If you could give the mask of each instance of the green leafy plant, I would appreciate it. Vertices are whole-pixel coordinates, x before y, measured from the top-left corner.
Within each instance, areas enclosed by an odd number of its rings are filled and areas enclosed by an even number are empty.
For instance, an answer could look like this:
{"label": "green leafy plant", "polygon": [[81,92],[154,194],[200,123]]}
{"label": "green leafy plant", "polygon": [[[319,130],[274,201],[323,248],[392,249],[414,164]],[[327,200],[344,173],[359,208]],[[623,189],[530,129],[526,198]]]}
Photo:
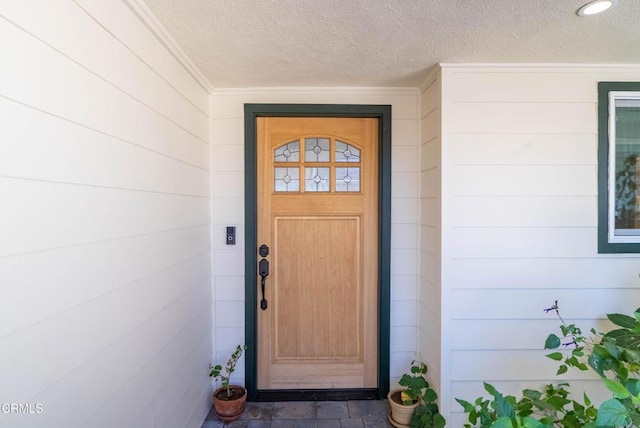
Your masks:
{"label": "green leafy plant", "polygon": [[428,369],[426,364],[422,363],[423,362],[412,361],[412,365],[409,373],[403,374],[398,384],[406,388],[402,391],[401,396],[402,404],[409,405],[416,403],[423,394],[423,390],[430,387],[425,377]]}
{"label": "green leafy plant", "polygon": [[528,428],[541,427],[591,427],[590,423],[595,418],[596,410],[585,395],[585,405],[569,399],[569,393],[566,388],[569,384],[547,385],[543,391],[528,389],[522,390],[522,397],[519,401],[513,396],[505,396],[499,392],[490,384],[484,383],[485,390],[494,398],[487,399],[480,397],[472,403],[460,399],[456,399],[468,415],[469,424],[463,426],[468,427],[490,427],[495,428],[510,427],[524,427]]}
{"label": "green leafy plant", "polygon": [[411,428],[443,428],[446,424],[445,418],[440,414],[437,402],[437,394],[434,401],[426,402],[422,402],[415,410],[410,425]]}
{"label": "green leafy plant", "polygon": [[550,334],[545,344],[545,349],[556,349],[562,346],[572,346],[571,354],[567,355],[557,351],[546,356],[561,363],[558,373],[565,373],[570,366],[581,370],[593,369],[614,397],[601,404],[597,412],[596,427],[615,427],[640,426],[640,309],[636,310],[632,316],[621,314],[608,314],[607,318],[617,327],[604,334],[591,330],[593,337],[586,339],[575,325],[566,323],[559,314],[557,302],[546,311],[555,311],[562,323],[561,327],[562,337]]}
{"label": "green leafy plant", "polygon": [[246,351],[247,347],[246,345],[238,345],[236,349],[232,354],[226,364],[224,368],[219,364],[214,366],[210,364],[209,368],[210,370],[209,376],[217,380],[221,381],[222,387],[226,389],[227,397],[231,397],[231,391],[229,382],[232,374],[235,370],[235,367],[243,352]]}
{"label": "green leafy plant", "polygon": [[464,427],[499,428],[513,427],[532,428],[540,427],[589,428],[640,427],[640,336],[640,309],[636,310],[633,317],[620,314],[608,314],[608,318],[617,328],[604,334],[591,330],[591,336],[586,337],[575,324],[567,324],[560,314],[557,301],[544,312],[554,312],[561,322],[560,329],[561,335],[550,334],[545,341],[545,349],[567,348],[565,352],[557,351],[550,353],[547,357],[559,362],[558,375],[566,373],[570,367],[580,370],[593,370],[612,393],[612,398],[595,407],[585,393],[582,403],[569,398],[569,384],[547,385],[543,391],[524,389],[519,400],[512,396],[504,396],[491,385],[485,382],[485,389],[492,398],[488,399],[481,397],[472,402],[456,399],[468,415],[469,424]]}
{"label": "green leafy plant", "polygon": [[435,390],[431,388],[425,377],[428,370],[427,364],[413,360],[410,372],[403,375],[398,384],[407,388],[401,392],[402,405],[410,405],[419,402],[415,410],[410,423],[411,428],[443,428],[446,424],[446,419],[440,414],[437,402],[438,396]]}

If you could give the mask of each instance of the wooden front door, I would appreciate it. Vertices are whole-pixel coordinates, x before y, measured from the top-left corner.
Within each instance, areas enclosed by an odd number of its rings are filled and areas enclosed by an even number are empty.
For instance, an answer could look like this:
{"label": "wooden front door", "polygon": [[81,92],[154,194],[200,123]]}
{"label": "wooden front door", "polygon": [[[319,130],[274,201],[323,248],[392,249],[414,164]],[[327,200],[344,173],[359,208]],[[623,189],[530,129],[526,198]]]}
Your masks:
{"label": "wooden front door", "polygon": [[350,388],[377,388],[378,306],[378,118],[314,118],[258,117],[257,121],[258,245],[268,246],[268,255],[258,258],[269,262],[269,273],[264,282],[264,298],[260,276],[257,281],[258,291],[257,319],[258,327],[257,386],[258,390]]}

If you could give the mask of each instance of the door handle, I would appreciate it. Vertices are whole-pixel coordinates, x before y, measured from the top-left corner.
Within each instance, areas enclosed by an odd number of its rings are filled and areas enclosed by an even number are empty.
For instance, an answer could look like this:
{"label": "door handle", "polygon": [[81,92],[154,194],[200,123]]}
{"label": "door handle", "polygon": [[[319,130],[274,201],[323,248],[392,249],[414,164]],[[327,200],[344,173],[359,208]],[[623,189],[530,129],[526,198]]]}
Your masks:
{"label": "door handle", "polygon": [[269,261],[264,258],[259,261],[259,274],[261,278],[261,284],[262,298],[260,302],[260,306],[262,310],[266,310],[268,305],[265,296],[265,284],[266,278],[269,274]]}

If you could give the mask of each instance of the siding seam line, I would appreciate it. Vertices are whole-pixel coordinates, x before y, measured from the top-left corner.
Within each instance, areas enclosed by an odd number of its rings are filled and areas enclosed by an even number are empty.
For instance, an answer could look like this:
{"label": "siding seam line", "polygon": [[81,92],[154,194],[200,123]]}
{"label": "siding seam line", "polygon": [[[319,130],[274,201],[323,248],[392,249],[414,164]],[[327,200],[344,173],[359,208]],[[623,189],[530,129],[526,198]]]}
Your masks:
{"label": "siding seam line", "polygon": [[[110,295],[155,275],[159,274],[180,265],[202,256],[208,253],[208,251],[204,251],[161,269],[153,272],[122,285],[107,292],[75,305],[69,307],[46,318],[41,319],[35,322],[25,326],[6,335],[0,337],[1,341],[16,334],[42,323],[47,322],[61,315],[80,307]],[[196,283],[202,283],[206,278],[196,281]],[[185,294],[183,292],[178,298]],[[175,298],[172,302],[176,300]]]}
{"label": "siding seam line", "polygon": [[75,125],[88,130],[95,132],[99,134],[153,153],[193,167],[208,172],[208,169],[181,159],[174,157],[171,155],[164,153],[134,142],[108,133],[76,121],[54,113],[26,103],[22,101],[9,97],[3,94],[0,94],[0,98],[10,101],[28,108]]}
{"label": "siding seam line", "polygon": [[[135,101],[141,105],[185,132],[193,137],[203,144],[209,145],[209,142],[194,133],[172,119],[159,112],[159,111],[147,104],[118,86],[95,72],[68,55],[64,53],[52,45],[46,42],[31,32],[5,17],[0,15],[0,17],[22,31],[60,55],[87,72],[101,80],[109,86],[113,88]],[[209,117],[205,115],[208,120],[209,121]]]}
{"label": "siding seam line", "polygon": [[[161,234],[174,231],[179,231],[204,227],[209,228],[210,223],[203,223],[205,224],[200,224],[175,228],[172,228],[154,231],[122,236],[110,238],[91,241],[80,242],[72,244],[54,247],[45,248],[19,253],[0,255],[0,261],[13,257],[25,256],[26,255],[50,251],[54,251],[87,245],[103,243],[133,238],[135,238],[157,234]],[[211,248],[207,251],[211,252]]]}
{"label": "siding seam line", "polygon": [[22,177],[0,174],[0,178],[15,180],[19,180],[36,182],[62,185],[104,189],[113,190],[119,190],[123,191],[153,194],[171,196],[178,196],[192,198],[196,198],[208,200],[211,198],[208,195],[204,196],[193,194],[166,192],[150,190],[121,187],[103,185],[69,182],[65,181],[51,180],[27,177]]}
{"label": "siding seam line", "polygon": [[[78,4],[76,0],[72,0],[75,5],[81,10],[114,39],[117,41],[129,51],[137,58],[148,68],[162,80],[168,84],[172,89],[186,101],[199,111],[206,117],[210,119],[209,112],[204,111],[187,97],[177,88],[149,64],[122,40],[114,34],[82,6]],[[181,66],[184,70],[184,66]]]}

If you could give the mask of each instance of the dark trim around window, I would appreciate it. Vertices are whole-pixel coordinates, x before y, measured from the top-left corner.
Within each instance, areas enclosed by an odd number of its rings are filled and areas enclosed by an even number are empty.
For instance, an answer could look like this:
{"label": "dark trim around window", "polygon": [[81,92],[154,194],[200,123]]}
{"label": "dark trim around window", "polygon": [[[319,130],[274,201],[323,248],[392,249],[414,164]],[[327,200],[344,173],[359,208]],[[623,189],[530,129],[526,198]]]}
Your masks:
{"label": "dark trim around window", "polygon": [[598,253],[640,253],[640,243],[611,243],[609,237],[609,151],[610,147],[609,140],[609,93],[613,91],[640,91],[640,82],[599,82],[598,85]]}

